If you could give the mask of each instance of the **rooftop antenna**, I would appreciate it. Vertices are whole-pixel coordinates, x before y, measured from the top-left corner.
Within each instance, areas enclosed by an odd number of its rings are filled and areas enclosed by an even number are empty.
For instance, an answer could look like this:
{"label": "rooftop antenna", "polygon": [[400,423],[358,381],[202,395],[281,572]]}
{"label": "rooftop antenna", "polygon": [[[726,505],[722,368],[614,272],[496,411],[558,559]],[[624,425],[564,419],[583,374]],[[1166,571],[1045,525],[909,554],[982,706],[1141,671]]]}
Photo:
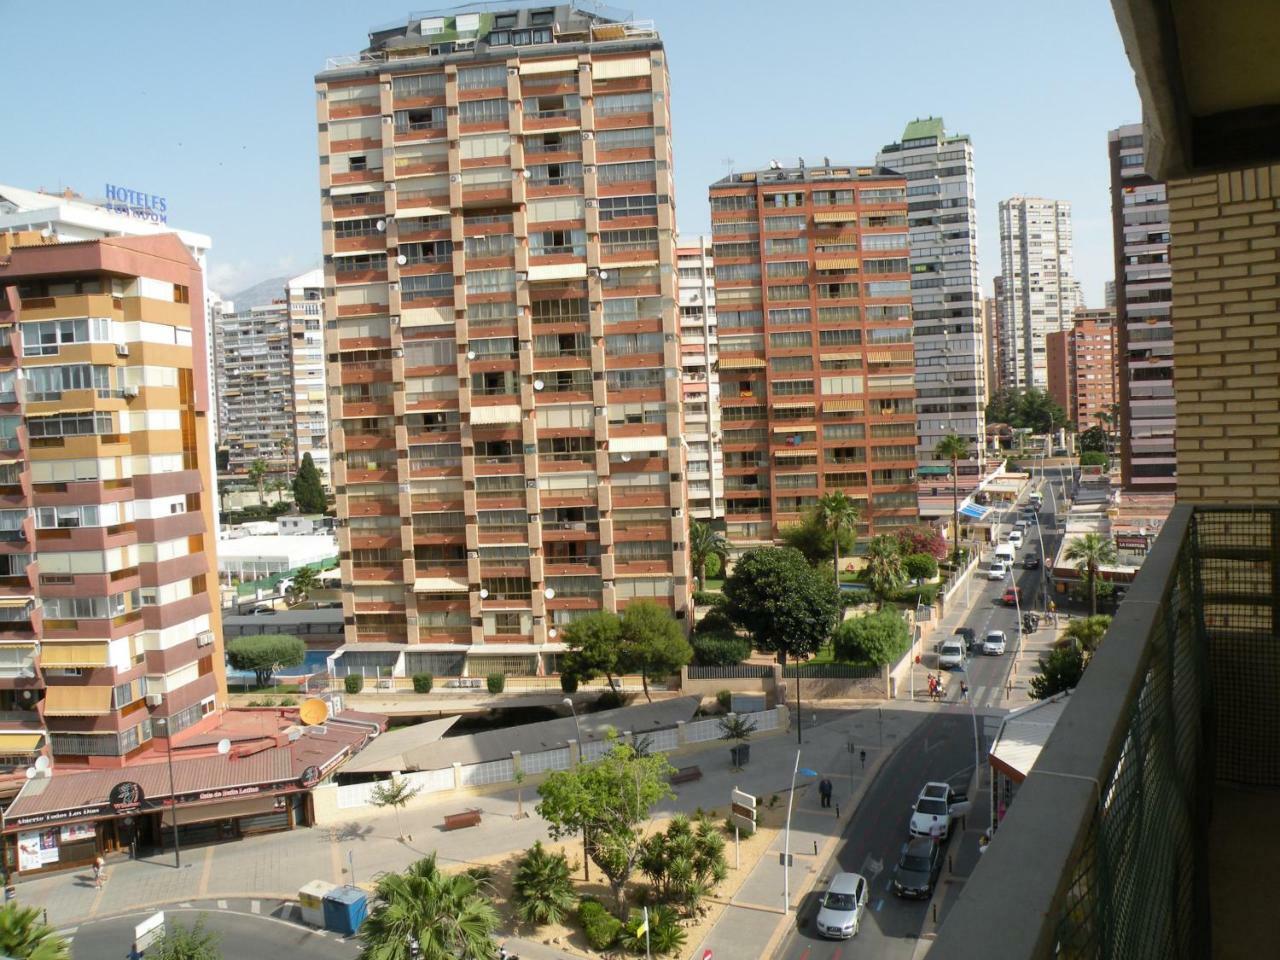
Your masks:
{"label": "rooftop antenna", "polygon": [[828,167],[832,165],[829,156],[824,155],[823,159],[824,165]]}
{"label": "rooftop antenna", "polygon": [[731,177],[733,172],[734,158],[730,157],[726,157],[722,159],[722,161],[726,168],[727,176]]}
{"label": "rooftop antenna", "polygon": [[798,159],[798,167],[801,171],[805,169],[805,162],[803,156]]}
{"label": "rooftop antenna", "polygon": [[770,170],[776,170],[780,169],[780,163],[775,159],[770,159]]}

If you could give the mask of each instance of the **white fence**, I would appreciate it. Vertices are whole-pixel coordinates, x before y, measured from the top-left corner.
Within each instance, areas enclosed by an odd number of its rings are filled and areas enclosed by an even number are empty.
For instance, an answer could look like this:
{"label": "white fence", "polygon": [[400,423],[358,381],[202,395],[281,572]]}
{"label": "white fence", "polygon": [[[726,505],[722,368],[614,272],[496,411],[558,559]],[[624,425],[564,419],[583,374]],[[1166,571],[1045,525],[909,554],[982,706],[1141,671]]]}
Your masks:
{"label": "white fence", "polygon": [[454,780],[454,774],[452,768],[410,773],[405,775],[405,779],[418,788],[421,794],[426,794],[453,789],[455,785]]}
{"label": "white fence", "polygon": [[514,781],[514,761],[508,758],[499,760],[463,765],[460,771],[461,785],[465,787],[477,786]]}
{"label": "white fence", "polygon": [[722,734],[719,717],[705,720],[695,721],[687,724],[685,728],[685,738],[687,742],[693,743],[719,739]]}
{"label": "white fence", "polygon": [[522,769],[525,773],[530,775],[553,771],[570,769],[572,763],[571,750],[566,747],[522,755],[521,760]]}

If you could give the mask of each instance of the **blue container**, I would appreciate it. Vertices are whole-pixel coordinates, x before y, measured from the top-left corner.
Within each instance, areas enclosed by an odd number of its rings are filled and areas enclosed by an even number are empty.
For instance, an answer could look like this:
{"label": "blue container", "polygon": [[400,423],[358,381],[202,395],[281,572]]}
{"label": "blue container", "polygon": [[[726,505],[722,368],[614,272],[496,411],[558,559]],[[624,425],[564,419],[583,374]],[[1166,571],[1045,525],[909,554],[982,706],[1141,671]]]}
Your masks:
{"label": "blue container", "polygon": [[325,895],[323,902],[324,929],[347,936],[354,935],[367,916],[367,893],[355,887],[344,886],[337,888]]}

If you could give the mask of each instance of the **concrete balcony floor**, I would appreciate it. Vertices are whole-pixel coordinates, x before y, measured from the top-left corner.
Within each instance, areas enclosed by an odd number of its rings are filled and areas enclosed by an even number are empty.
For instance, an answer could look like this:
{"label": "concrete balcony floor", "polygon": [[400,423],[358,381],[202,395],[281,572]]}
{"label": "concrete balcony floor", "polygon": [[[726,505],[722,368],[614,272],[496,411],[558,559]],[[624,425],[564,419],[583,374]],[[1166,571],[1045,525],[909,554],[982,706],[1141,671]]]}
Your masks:
{"label": "concrete balcony floor", "polygon": [[1209,873],[1213,956],[1225,960],[1258,956],[1259,945],[1274,940],[1274,911],[1276,894],[1280,887],[1280,834],[1268,825],[1280,802],[1280,790],[1219,784],[1214,792],[1212,821],[1209,827]]}

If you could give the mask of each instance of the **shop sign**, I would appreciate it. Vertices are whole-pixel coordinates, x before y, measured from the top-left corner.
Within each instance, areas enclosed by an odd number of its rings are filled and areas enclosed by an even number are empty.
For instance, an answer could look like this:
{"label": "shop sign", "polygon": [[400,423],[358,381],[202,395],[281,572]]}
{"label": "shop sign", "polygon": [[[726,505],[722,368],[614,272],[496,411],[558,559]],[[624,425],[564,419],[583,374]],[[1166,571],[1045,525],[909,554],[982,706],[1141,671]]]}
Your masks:
{"label": "shop sign", "polygon": [[1118,550],[1131,551],[1146,553],[1149,547],[1148,538],[1144,535],[1129,535],[1117,534],[1115,537],[1116,546]]}
{"label": "shop sign", "polygon": [[69,842],[89,839],[93,839],[96,833],[95,826],[91,823],[80,823],[71,825],[63,826],[60,831],[60,842],[64,843]]}
{"label": "shop sign", "polygon": [[305,788],[313,786],[319,782],[321,778],[321,772],[319,767],[312,765],[305,768],[300,778],[301,785]]}
{"label": "shop sign", "polygon": [[95,805],[65,810],[36,813],[6,820],[6,832],[14,827],[31,826],[75,820],[97,818],[109,812],[108,805],[96,804]]}
{"label": "shop sign", "polygon": [[119,814],[137,811],[141,806],[144,799],[144,794],[140,785],[134,782],[125,781],[115,785],[110,792],[108,801],[113,810]]}

